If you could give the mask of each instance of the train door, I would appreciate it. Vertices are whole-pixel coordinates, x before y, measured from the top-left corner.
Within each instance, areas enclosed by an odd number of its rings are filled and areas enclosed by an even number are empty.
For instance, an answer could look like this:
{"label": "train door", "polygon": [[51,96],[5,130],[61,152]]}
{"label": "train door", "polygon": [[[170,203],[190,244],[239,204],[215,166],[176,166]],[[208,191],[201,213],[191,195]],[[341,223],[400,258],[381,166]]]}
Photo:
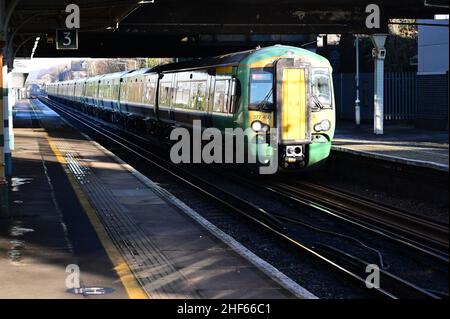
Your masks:
{"label": "train door", "polygon": [[214,80],[213,90],[211,96],[211,110],[210,121],[211,126],[223,130],[226,128],[233,128],[233,118],[234,114],[232,105],[234,92],[234,81],[231,75],[215,75]]}
{"label": "train door", "polygon": [[201,119],[202,123],[202,127],[211,127],[212,125],[211,117],[213,104],[215,78],[215,76],[212,72],[208,72],[207,78],[206,93],[206,107]]}
{"label": "train door", "polygon": [[122,77],[121,76],[118,82],[117,104],[117,111],[121,114],[125,113],[124,104],[124,93],[125,89],[124,84],[125,86],[124,78]]}
{"label": "train door", "polygon": [[101,80],[99,79],[100,80],[96,81],[95,87],[94,104],[95,106],[99,107],[100,105],[99,100],[100,102],[100,98],[99,96],[100,92],[100,88]]}
{"label": "train door", "polygon": [[159,119],[163,122],[168,122],[172,123],[173,121],[171,115],[171,104],[173,99],[174,89],[174,74],[167,73],[160,75],[159,86],[158,95],[159,93],[158,100],[158,115]]}
{"label": "train door", "polygon": [[310,65],[293,59],[279,59],[276,64],[276,95],[277,117],[277,123],[280,143],[284,145],[295,144],[305,144],[311,142],[311,132],[310,123],[311,111],[309,105],[309,86]]}
{"label": "train door", "polygon": [[172,102],[171,107],[172,117],[176,124],[176,125],[183,126],[192,127],[192,122],[195,118],[195,112],[193,108],[191,108],[191,98],[192,94],[191,90],[192,84],[192,72],[180,72],[176,74],[176,78],[174,84],[174,90]]}

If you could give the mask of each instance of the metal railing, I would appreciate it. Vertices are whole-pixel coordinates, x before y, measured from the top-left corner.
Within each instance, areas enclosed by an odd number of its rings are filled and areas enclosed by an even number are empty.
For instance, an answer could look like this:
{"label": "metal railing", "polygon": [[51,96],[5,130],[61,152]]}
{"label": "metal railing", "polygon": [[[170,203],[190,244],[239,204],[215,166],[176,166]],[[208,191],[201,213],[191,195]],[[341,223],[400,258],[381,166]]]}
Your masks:
{"label": "metal railing", "polygon": [[402,73],[386,73],[385,76],[384,109],[384,116],[385,120],[414,120],[417,113],[417,77],[416,73],[408,72],[404,72]]}
{"label": "metal railing", "polygon": [[[385,72],[384,95],[384,119],[387,121],[394,121],[415,120],[417,113],[417,75],[413,72],[405,72],[397,73]],[[355,85],[354,74],[346,73],[341,74],[339,73],[333,76],[334,81],[336,110],[337,118],[345,120],[354,120],[354,114],[355,94],[356,90]],[[360,91],[361,119],[368,121],[373,119],[373,73],[360,73]]]}

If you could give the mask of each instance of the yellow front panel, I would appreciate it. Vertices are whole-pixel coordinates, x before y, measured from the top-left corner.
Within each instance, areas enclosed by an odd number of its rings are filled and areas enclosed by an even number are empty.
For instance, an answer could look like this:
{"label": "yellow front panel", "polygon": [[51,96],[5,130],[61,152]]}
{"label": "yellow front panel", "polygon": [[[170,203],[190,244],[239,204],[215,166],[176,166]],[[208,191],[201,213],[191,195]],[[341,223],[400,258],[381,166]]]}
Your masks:
{"label": "yellow front panel", "polygon": [[287,68],[283,70],[282,93],[282,140],[303,140],[307,138],[306,125],[307,118],[306,105],[306,92],[305,69],[295,68]]}

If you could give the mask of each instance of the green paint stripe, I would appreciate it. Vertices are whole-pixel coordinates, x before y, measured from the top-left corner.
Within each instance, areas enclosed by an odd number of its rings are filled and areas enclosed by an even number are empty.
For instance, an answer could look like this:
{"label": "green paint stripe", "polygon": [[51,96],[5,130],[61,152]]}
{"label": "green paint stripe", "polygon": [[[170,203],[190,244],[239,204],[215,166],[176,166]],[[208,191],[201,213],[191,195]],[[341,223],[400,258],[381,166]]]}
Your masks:
{"label": "green paint stripe", "polygon": [[10,153],[5,153],[5,176],[7,177],[11,177],[12,175],[12,154]]}

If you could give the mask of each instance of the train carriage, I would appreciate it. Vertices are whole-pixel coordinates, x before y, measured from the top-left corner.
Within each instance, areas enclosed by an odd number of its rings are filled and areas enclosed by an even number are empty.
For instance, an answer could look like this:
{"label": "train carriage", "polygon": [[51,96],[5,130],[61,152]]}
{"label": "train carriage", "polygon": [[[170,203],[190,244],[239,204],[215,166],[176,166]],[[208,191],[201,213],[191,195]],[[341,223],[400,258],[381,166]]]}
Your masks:
{"label": "train carriage", "polygon": [[122,111],[120,103],[121,101],[120,97],[121,91],[121,86],[123,86],[121,82],[123,78],[128,72],[115,72],[117,73],[107,74],[99,78],[98,81],[97,106],[110,112],[120,112]]}
{"label": "train carriage", "polygon": [[103,75],[99,75],[89,78],[87,78],[85,82],[84,96],[82,100],[82,103],[89,107],[100,107],[99,103],[98,94],[100,80],[105,76]]}
{"label": "train carriage", "polygon": [[85,89],[86,79],[76,79],[74,85],[74,95],[73,102],[78,104],[83,103]]}
{"label": "train carriage", "polygon": [[147,69],[141,69],[124,74],[120,80],[120,104],[121,112],[131,114],[142,118],[155,117],[155,100],[154,100],[156,92],[157,74],[152,73],[148,74],[150,69],[146,68]]}
{"label": "train carriage", "polygon": [[[254,156],[258,155],[262,166],[277,154],[281,168],[303,169],[312,167],[328,157],[334,132],[335,112],[332,78],[332,69],[327,59],[310,51],[290,46],[277,45],[270,47],[228,54],[217,57],[164,65],[153,68],[93,77],[85,80],[84,103],[99,108],[115,111],[123,122],[146,127],[148,131],[168,134],[172,128],[179,126],[191,128],[194,120],[200,120],[203,128],[214,127],[223,131],[227,128],[251,129],[252,135],[246,146]],[[271,145],[269,133],[271,128],[276,129],[277,137],[276,146]],[[55,94],[66,99],[71,99],[58,90]]]}

